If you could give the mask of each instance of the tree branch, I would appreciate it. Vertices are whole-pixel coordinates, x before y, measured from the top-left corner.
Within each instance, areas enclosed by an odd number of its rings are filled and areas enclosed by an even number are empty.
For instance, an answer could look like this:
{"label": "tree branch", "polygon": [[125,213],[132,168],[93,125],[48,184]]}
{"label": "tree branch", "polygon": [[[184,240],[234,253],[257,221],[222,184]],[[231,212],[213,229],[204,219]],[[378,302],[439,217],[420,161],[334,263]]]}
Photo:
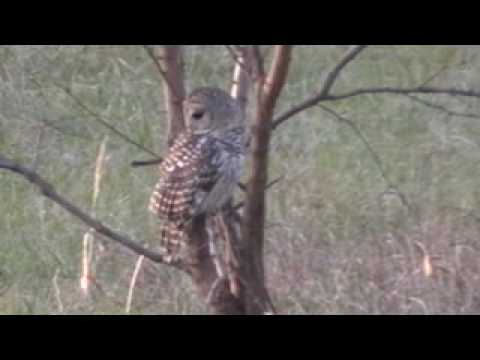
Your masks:
{"label": "tree branch", "polygon": [[398,195],[403,205],[410,210],[410,206],[408,201],[406,197],[390,179],[377,152],[373,148],[368,141],[361,131],[355,123],[355,122],[339,114],[333,110],[327,107],[322,105],[318,105],[321,109],[334,117],[338,121],[347,124],[353,131],[362,142],[371,156],[381,175],[389,189],[394,189]]}
{"label": "tree branch", "polygon": [[451,110],[446,107],[442,105],[436,104],[430,102],[413,95],[407,95],[409,94],[405,95],[405,96],[414,101],[427,107],[444,113],[450,116],[459,117],[469,118],[480,119],[480,115],[472,113],[464,113]]}
{"label": "tree branch", "polygon": [[322,100],[335,101],[362,95],[373,94],[394,94],[398,95],[417,94],[440,94],[452,96],[459,96],[480,98],[480,92],[470,89],[446,88],[422,86],[407,88],[385,87],[378,87],[362,88],[341,94],[327,96]]}
{"label": "tree branch", "polygon": [[[127,237],[116,232],[109,228],[80,209],[72,203],[57,193],[53,186],[32,170],[27,168],[12,160],[5,158],[0,155],[0,169],[6,169],[20,175],[29,181],[39,189],[43,195],[59,205],[65,210],[75,217],[79,219],[97,232],[124,246],[137,255],[142,255],[151,260],[157,263],[164,263],[162,254],[150,250],[133,241]],[[181,264],[169,264],[175,266],[180,269],[185,269]]]}
{"label": "tree branch", "polygon": [[362,52],[367,46],[365,45],[357,45],[349,50],[345,55],[333,68],[327,75],[325,82],[319,91],[313,96],[297,105],[295,105],[272,121],[272,130],[276,129],[281,124],[290,118],[305,110],[314,106],[328,98],[331,89],[342,70]]}
{"label": "tree branch", "polygon": [[[103,117],[92,110],[87,106],[76,96],[68,88],[56,83],[52,83],[60,89],[68,96],[83,110],[94,118],[98,122],[102,125],[127,142],[136,147],[149,154],[158,158],[159,155],[137,142],[133,140],[129,137],[120,131],[103,119]],[[36,80],[32,78],[32,82],[34,82],[38,86],[40,85]]]}
{"label": "tree branch", "polygon": [[151,166],[154,165],[160,164],[163,160],[163,158],[156,158],[158,159],[144,160],[140,160],[132,161],[130,165],[133,167]]}
{"label": "tree branch", "polygon": [[341,94],[333,94],[322,96],[314,96],[295,106],[286,111],[273,120],[272,127],[274,130],[285,121],[301,112],[310,108],[324,101],[337,101],[362,95],[381,94],[406,95],[415,94],[437,94],[453,96],[473,97],[480,98],[480,91],[451,88],[429,87],[423,86],[408,88],[384,87],[378,87],[362,88]]}
{"label": "tree branch", "polygon": [[328,73],[325,81],[320,91],[318,96],[320,97],[328,95],[336,80],[340,74],[342,70],[362,52],[362,51],[368,47],[365,45],[358,45],[351,48],[334,68]]}

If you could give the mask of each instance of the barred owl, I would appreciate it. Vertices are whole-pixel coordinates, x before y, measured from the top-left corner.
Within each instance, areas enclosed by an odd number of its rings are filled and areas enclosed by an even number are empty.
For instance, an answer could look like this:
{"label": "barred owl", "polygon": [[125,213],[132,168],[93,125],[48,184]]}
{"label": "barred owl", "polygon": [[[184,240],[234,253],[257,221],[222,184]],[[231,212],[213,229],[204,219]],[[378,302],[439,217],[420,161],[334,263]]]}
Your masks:
{"label": "barred owl", "polygon": [[185,230],[186,223],[194,217],[200,215],[213,215],[219,212],[232,196],[240,177],[245,153],[245,126],[244,115],[238,102],[221,89],[209,87],[195,89],[184,101],[184,110],[186,125],[186,130],[177,137],[164,159],[159,168],[160,176],[150,200],[149,209],[161,219],[161,247],[165,254],[165,260],[170,261],[178,257],[179,253],[188,240]]}

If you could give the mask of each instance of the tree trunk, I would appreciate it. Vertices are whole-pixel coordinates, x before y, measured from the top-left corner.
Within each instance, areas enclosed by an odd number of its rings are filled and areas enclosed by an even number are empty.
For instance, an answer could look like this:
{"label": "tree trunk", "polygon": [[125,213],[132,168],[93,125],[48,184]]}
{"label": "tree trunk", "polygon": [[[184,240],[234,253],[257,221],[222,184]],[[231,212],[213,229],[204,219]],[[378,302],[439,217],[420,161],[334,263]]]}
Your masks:
{"label": "tree trunk", "polygon": [[[201,296],[211,307],[215,314],[257,314],[274,313],[274,308],[265,285],[263,258],[263,239],[265,211],[265,191],[268,175],[267,171],[271,121],[276,101],[284,84],[289,65],[291,46],[276,46],[272,67],[266,79],[262,76],[257,78],[258,97],[257,112],[251,128],[251,160],[250,179],[247,189],[243,219],[233,208],[232,204],[212,220],[202,216],[195,218],[188,232],[190,238],[188,254],[181,265],[191,277]],[[178,46],[165,46],[158,51],[165,82],[165,97],[168,111],[169,131],[169,145],[180,131],[185,128],[182,107],[182,101],[184,97],[182,48]],[[255,47],[236,47],[236,66],[231,94],[240,101],[245,112],[250,79]],[[206,226],[208,221],[215,221],[221,230],[218,235],[222,238],[213,241],[214,234],[209,234]],[[219,255],[214,244],[224,243],[226,249]]]}
{"label": "tree trunk", "polygon": [[256,115],[251,127],[251,159],[250,178],[248,184],[242,231],[242,257],[241,261],[244,268],[244,272],[251,282],[254,295],[247,298],[247,313],[257,313],[274,312],[273,306],[266,288],[263,253],[265,217],[266,209],[265,195],[268,178],[268,164],[271,127],[271,123],[276,102],[284,85],[288,72],[292,47],[287,45],[276,45],[274,51],[273,61],[266,80],[263,71],[263,60],[256,51],[257,69],[257,108]]}

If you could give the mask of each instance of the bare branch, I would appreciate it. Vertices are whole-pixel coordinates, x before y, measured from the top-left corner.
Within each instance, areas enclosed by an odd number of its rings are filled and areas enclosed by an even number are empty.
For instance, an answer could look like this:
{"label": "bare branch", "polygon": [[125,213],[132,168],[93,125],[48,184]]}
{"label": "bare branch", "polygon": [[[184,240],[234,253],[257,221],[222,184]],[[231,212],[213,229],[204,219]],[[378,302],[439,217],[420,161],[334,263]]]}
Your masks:
{"label": "bare branch", "polygon": [[418,94],[437,94],[453,96],[473,97],[480,98],[480,92],[473,90],[467,90],[455,88],[428,87],[420,86],[419,87],[407,88],[385,87],[380,87],[362,88],[341,94],[332,94],[324,96],[314,96],[295,106],[286,111],[275,119],[272,124],[272,128],[275,129],[285,121],[303,111],[325,101],[337,101],[362,95],[383,94],[403,95]]}
{"label": "bare branch", "polygon": [[480,92],[478,91],[468,89],[448,88],[435,87],[419,86],[420,87],[407,88],[385,87],[380,87],[362,88],[341,94],[333,95],[329,95],[322,100],[335,101],[362,95],[375,94],[394,94],[398,95],[415,94],[440,94],[452,96],[459,96],[480,98]]}
{"label": "bare branch", "polygon": [[163,158],[156,158],[158,159],[146,160],[142,160],[132,161],[130,165],[133,167],[138,167],[155,165],[160,164],[163,160]]}
{"label": "bare branch", "polygon": [[[341,70],[359,54],[367,46],[357,46],[350,50],[346,55],[334,68],[329,74],[320,92],[287,110],[274,119],[272,123],[272,129],[275,129],[285,121],[303,111],[304,111],[325,101],[336,101],[362,95],[381,94],[407,95],[416,94],[440,94],[452,96],[459,96],[480,98],[480,92],[475,90],[452,88],[431,87],[423,85],[410,88],[382,87],[376,87],[362,88],[341,94],[330,94],[329,92],[334,82]],[[435,75],[427,80],[424,84],[432,80]]]}
{"label": "bare branch", "polygon": [[407,97],[412,100],[421,104],[429,108],[443,112],[450,116],[459,117],[469,118],[480,119],[480,115],[472,113],[464,113],[451,110],[442,105],[436,104],[430,102],[413,95],[404,95]]}
{"label": "bare branch", "polygon": [[389,186],[390,182],[385,170],[384,169],[382,162],[378,154],[374,151],[372,147],[358,127],[355,122],[339,114],[334,110],[322,105],[318,105],[319,108],[331,115],[338,121],[347,124],[355,133],[365,146],[372,157],[381,174],[382,177]]}
{"label": "bare branch", "polygon": [[333,116],[337,121],[347,124],[349,126],[362,142],[371,156],[375,164],[379,170],[381,175],[389,189],[394,189],[397,194],[398,194],[401,201],[404,206],[410,209],[409,203],[406,197],[390,179],[381,161],[380,157],[370,144],[366,138],[358,127],[355,122],[339,114],[333,110],[327,107],[322,105],[318,105],[319,108]]}
{"label": "bare branch", "polygon": [[40,123],[46,127],[50,128],[65,136],[75,137],[78,138],[85,139],[89,139],[90,141],[90,138],[84,134],[75,133],[56,125],[54,121],[48,120],[44,118],[32,118],[32,121],[33,120]]}
{"label": "bare branch", "polygon": [[321,89],[316,94],[299,104],[294,106],[273,120],[272,125],[273,130],[288,119],[309,108],[323,101],[327,100],[331,89],[342,70],[362,52],[367,46],[365,45],[357,45],[349,50],[341,60],[333,68],[327,75],[326,79]]}
{"label": "bare branch", "polygon": [[318,96],[320,97],[328,95],[336,80],[340,74],[342,70],[362,52],[362,51],[368,47],[365,45],[358,45],[351,48],[334,68],[329,72],[323,85],[320,91]]}
{"label": "bare branch", "polygon": [[451,64],[448,63],[444,65],[434,73],[421,83],[421,86],[425,86],[430,83],[439,76],[443,73],[450,68]]}
{"label": "bare branch", "polygon": [[[121,138],[132,145],[153,156],[160,157],[156,153],[137,142],[133,140],[129,137],[117,129],[106,121],[103,117],[92,110],[87,106],[76,96],[67,88],[62,85],[56,83],[52,83],[60,89],[67,95],[83,110],[94,118],[95,120]],[[32,81],[39,85],[34,78]]]}
{"label": "bare branch", "polygon": [[267,190],[268,190],[284,179],[285,176],[283,175],[281,176],[280,176],[273,180],[269,183],[267,184],[266,189]]}
{"label": "bare branch", "polygon": [[[282,180],[284,179],[284,177],[283,175],[273,180],[267,184],[265,189],[266,189],[267,192],[270,189]],[[235,211],[241,209],[244,205],[245,204],[243,201],[233,205],[232,209]],[[241,183],[238,184],[238,185],[241,190],[245,192],[246,192],[246,188],[247,189],[245,185]]]}
{"label": "bare branch", "polygon": [[[150,250],[133,241],[127,237],[112,230],[80,209],[72,203],[57,193],[53,186],[35,172],[27,168],[12,160],[5,158],[0,155],[0,169],[6,169],[24,177],[39,189],[43,195],[47,197],[59,205],[73,216],[79,219],[93,229],[98,233],[103,235],[124,246],[136,254],[142,255],[151,260],[158,263],[164,263],[162,254]],[[179,264],[170,264],[182,269],[184,268]]]}

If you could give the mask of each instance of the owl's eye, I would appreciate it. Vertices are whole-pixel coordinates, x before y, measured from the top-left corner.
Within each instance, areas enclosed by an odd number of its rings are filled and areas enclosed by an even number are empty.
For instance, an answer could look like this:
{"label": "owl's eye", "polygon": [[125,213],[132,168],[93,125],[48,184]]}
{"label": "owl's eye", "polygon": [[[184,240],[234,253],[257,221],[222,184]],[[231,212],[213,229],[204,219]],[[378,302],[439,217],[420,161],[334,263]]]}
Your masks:
{"label": "owl's eye", "polygon": [[204,111],[197,111],[193,113],[192,116],[194,119],[198,120],[202,118],[204,114]]}

